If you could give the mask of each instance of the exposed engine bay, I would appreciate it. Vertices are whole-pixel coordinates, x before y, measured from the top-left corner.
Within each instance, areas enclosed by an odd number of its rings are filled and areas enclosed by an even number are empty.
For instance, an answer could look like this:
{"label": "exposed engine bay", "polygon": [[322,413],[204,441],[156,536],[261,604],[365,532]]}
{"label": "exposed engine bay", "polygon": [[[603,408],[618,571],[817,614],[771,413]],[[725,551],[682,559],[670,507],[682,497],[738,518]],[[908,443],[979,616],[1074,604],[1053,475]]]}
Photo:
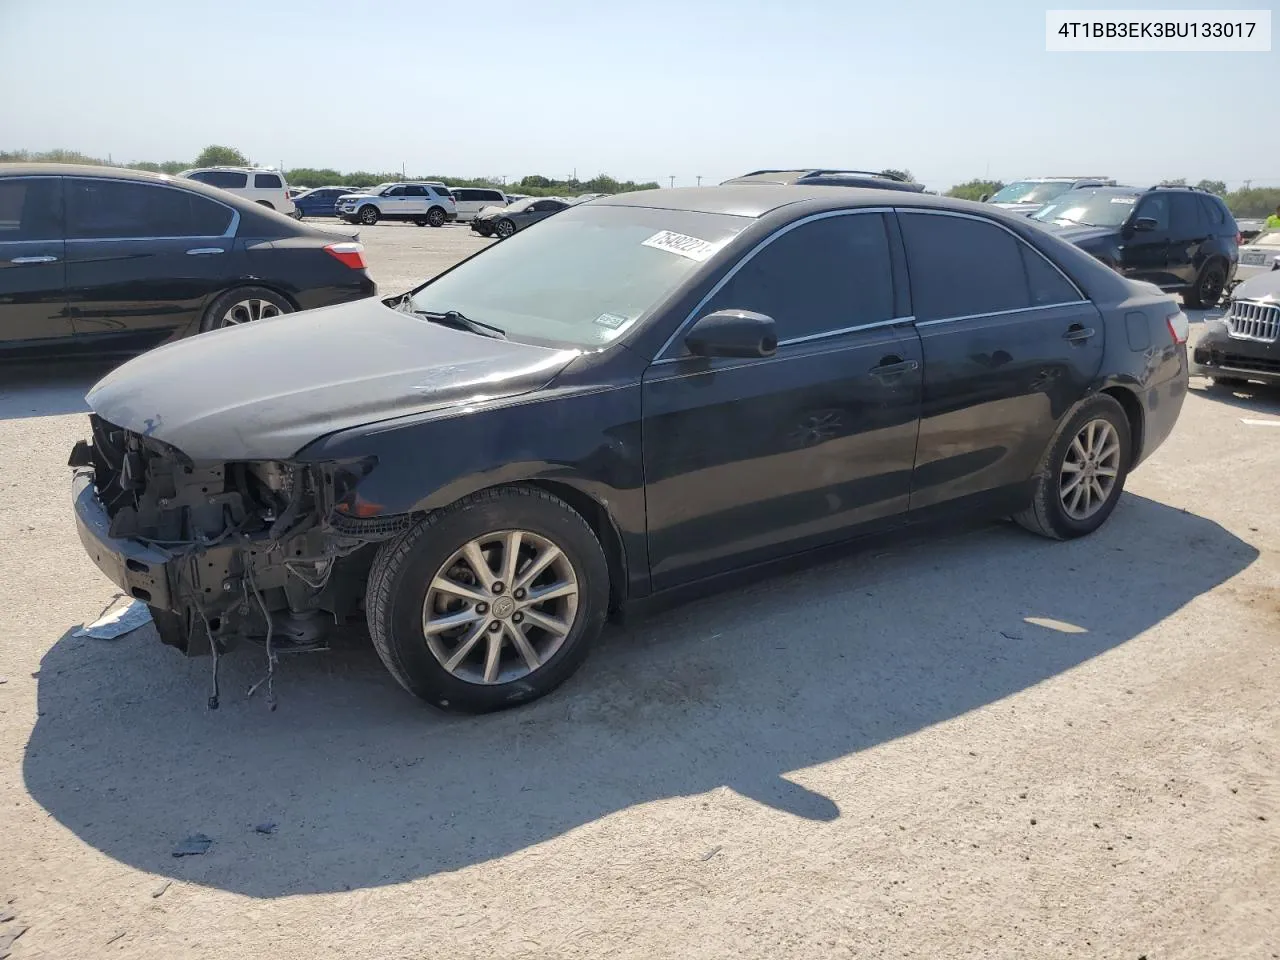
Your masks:
{"label": "exposed engine bay", "polygon": [[372,459],[330,463],[248,462],[196,463],[170,445],[91,416],[93,441],[76,444],[69,465],[92,470],[93,488],[109,519],[109,537],[140,542],[163,560],[162,569],[130,558],[129,569],[145,569],[164,598],[141,586],[128,587],[133,596],[149,605],[162,641],[192,656],[213,654],[215,691],[209,706],[217,707],[216,658],[246,639],[266,647],[269,678],[279,653],[324,649],[329,628],[361,616],[368,571],[378,543],[398,535],[414,523],[413,516],[366,517],[352,491],[374,465]]}

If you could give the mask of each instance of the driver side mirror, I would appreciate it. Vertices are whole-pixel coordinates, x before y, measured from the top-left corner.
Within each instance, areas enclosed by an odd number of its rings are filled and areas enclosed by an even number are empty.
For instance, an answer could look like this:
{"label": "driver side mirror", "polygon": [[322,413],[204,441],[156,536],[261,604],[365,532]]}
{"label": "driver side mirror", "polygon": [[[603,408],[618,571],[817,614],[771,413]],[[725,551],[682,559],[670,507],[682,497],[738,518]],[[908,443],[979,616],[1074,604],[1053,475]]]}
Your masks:
{"label": "driver side mirror", "polygon": [[1155,218],[1145,217],[1141,217],[1134,220],[1132,224],[1132,229],[1136,232],[1150,232],[1155,231],[1158,227],[1158,222]]}
{"label": "driver side mirror", "polygon": [[771,317],[755,312],[729,309],[713,312],[699,319],[684,338],[685,345],[693,355],[703,357],[732,357],[755,358],[769,357],[776,353],[777,343],[775,322]]}
{"label": "driver side mirror", "polygon": [[979,202],[983,203],[987,202],[990,198],[990,194],[984,193],[979,197]]}

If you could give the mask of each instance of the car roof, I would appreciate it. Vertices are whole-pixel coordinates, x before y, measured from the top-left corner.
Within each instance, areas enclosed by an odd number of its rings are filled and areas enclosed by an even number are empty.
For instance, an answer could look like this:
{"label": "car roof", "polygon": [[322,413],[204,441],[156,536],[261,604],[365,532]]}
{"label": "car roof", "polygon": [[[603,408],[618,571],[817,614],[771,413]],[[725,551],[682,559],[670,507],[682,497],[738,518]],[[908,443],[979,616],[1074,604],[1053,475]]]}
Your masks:
{"label": "car roof", "polygon": [[[590,204],[602,206],[629,206],[721,214],[757,219],[786,205],[807,202],[814,212],[862,206],[918,207],[971,212],[980,206],[974,202],[901,190],[838,186],[751,183],[636,191],[597,199]],[[984,204],[979,211],[988,216],[999,214]]]}

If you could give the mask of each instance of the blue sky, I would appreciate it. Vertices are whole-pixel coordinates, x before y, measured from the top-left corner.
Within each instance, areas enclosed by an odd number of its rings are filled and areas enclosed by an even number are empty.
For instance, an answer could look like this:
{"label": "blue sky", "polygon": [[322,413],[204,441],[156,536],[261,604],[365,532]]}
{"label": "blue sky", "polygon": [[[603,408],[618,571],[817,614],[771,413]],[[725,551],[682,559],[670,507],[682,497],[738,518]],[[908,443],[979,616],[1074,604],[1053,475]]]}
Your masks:
{"label": "blue sky", "polygon": [[[991,0],[985,5],[942,0],[862,4],[841,0],[651,0],[635,3],[490,0],[457,6],[412,0],[204,0],[0,0],[0,149],[67,147],[124,161],[192,158],[208,142],[236,145],[258,163],[386,170],[405,164],[410,174],[592,176],[712,183],[757,167],[809,164],[862,168],[907,167],[934,190],[986,174],[1006,180],[1034,174],[1107,174],[1135,184],[1181,176],[1280,186],[1280,54],[1051,54],[1044,51],[1044,10],[1070,4]],[[1249,2],[1165,2],[1164,8],[1240,8]]]}

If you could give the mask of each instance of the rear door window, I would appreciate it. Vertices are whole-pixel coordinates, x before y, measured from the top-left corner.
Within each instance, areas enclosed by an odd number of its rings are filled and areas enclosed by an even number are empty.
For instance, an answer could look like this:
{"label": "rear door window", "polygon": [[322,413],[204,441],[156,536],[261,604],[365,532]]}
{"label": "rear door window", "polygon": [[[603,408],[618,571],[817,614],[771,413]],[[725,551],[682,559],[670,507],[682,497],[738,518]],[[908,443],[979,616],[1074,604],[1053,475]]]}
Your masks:
{"label": "rear door window", "polygon": [[917,322],[1003,312],[1032,306],[1019,240],[1003,229],[989,222],[964,217],[903,212],[899,216],[907,251],[914,312]]}
{"label": "rear door window", "polygon": [[760,312],[774,319],[779,340],[784,342],[894,318],[894,302],[890,251],[883,217],[879,214],[856,214],[823,218],[803,224],[780,235],[751,258],[717,293],[709,310],[734,309]]}
{"label": "rear door window", "polygon": [[59,240],[63,238],[61,182],[57,177],[17,178],[0,180],[0,241],[30,241]]}
{"label": "rear door window", "polygon": [[66,184],[67,235],[69,239],[118,239],[212,237],[224,235],[235,213],[232,209],[208,198],[183,190],[139,182],[68,178]]}
{"label": "rear door window", "polygon": [[478,190],[474,192],[478,194],[477,199],[487,202],[501,203],[504,202],[504,197],[499,191],[489,190]]}
{"label": "rear door window", "polygon": [[222,188],[245,188],[248,182],[247,173],[233,171],[203,171],[191,175],[190,179],[210,185]]}
{"label": "rear door window", "polygon": [[403,188],[403,194],[406,196],[422,197],[428,195],[428,191],[422,185],[409,185]]}
{"label": "rear door window", "polygon": [[1183,194],[1179,193],[1170,196],[1171,206],[1171,231],[1176,237],[1189,238],[1202,232],[1200,205],[1196,196],[1190,193]]}
{"label": "rear door window", "polygon": [[278,189],[282,187],[282,182],[279,176],[274,174],[255,174],[254,181],[255,188],[260,189]]}

